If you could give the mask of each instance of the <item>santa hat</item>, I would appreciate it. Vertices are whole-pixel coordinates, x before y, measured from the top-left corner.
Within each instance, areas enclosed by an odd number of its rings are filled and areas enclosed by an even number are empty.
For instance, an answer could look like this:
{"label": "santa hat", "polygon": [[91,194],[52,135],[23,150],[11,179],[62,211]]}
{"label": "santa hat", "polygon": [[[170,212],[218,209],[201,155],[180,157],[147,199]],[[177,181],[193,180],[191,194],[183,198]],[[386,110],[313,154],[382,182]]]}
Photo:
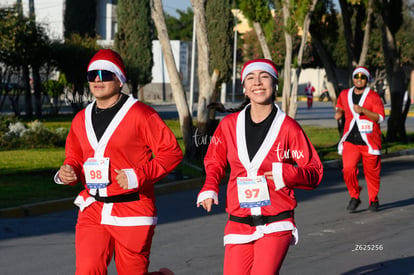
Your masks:
{"label": "santa hat", "polygon": [[276,79],[278,79],[278,75],[275,63],[268,59],[252,59],[254,60],[247,61],[244,65],[241,72],[241,83],[243,83],[246,76],[250,73],[255,70],[260,70],[268,72],[271,75]]}
{"label": "santa hat", "polygon": [[118,53],[110,49],[101,49],[93,56],[88,66],[87,71],[98,70],[106,70],[114,73],[123,84],[126,82],[126,78],[125,67],[121,57]]}
{"label": "santa hat", "polygon": [[367,76],[368,80],[370,79],[370,73],[366,67],[362,66],[359,66],[355,68],[352,75],[353,78],[356,74],[361,73]]}

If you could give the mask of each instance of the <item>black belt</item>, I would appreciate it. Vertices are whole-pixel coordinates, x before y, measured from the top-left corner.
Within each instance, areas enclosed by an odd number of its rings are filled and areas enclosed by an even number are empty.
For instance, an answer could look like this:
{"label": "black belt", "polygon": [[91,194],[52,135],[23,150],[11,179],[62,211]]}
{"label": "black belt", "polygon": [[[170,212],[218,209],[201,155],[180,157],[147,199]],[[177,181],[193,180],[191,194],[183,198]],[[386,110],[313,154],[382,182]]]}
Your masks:
{"label": "black belt", "polygon": [[251,226],[256,226],[263,225],[274,222],[282,220],[293,217],[293,211],[284,211],[286,212],[282,212],[277,215],[273,216],[253,215],[254,216],[240,217],[231,215],[229,216],[229,220],[240,223],[247,224]]}
{"label": "black belt", "polygon": [[99,191],[98,190],[96,195],[93,195],[89,194],[96,199],[95,200],[106,203],[111,203],[128,202],[140,200],[139,193],[138,191],[131,193],[118,195],[106,197],[103,197],[99,195]]}

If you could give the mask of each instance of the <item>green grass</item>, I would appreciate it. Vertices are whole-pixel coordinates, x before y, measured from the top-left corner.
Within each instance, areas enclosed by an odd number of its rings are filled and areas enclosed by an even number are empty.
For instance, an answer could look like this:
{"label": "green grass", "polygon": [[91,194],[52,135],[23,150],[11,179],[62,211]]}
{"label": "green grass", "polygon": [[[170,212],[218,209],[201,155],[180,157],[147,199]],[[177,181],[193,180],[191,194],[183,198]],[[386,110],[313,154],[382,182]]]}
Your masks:
{"label": "green grass", "polygon": [[56,169],[61,166],[65,157],[64,152],[64,148],[54,148],[52,149],[32,149],[22,150],[0,151],[0,167],[3,167],[0,171],[0,175],[8,175],[16,173],[21,173],[34,171],[41,170],[45,170]]}
{"label": "green grass", "polygon": [[64,160],[64,148],[40,149],[22,150],[0,151],[0,187],[0,208],[4,208],[16,206],[23,204],[40,202],[47,200],[58,199],[68,197],[74,197],[81,189],[80,185],[75,187],[58,185],[54,183],[53,178],[54,175]]}
{"label": "green grass", "polygon": [[[54,148],[52,149],[40,149],[0,151],[0,208],[4,208],[17,206],[25,204],[70,197],[74,198],[82,188],[81,184],[74,186],[65,186],[54,184],[53,177],[63,162],[64,158],[64,148]],[[336,128],[325,128],[310,126],[305,126],[304,130],[320,155],[322,161],[341,158],[337,153],[337,143],[339,139],[339,135]],[[189,162],[184,161],[178,165],[175,171],[177,178],[195,178],[203,175],[203,167],[202,160]],[[414,148],[414,133],[408,134],[410,142],[406,144],[400,143],[383,143],[384,147],[383,152],[392,152]],[[70,117],[65,118],[47,119],[42,122],[47,128],[70,127]],[[184,149],[182,135],[178,120],[167,120],[166,123],[174,133],[182,149]],[[172,180],[170,176],[158,184],[162,184]]]}
{"label": "green grass", "polygon": [[337,159],[340,157],[337,152],[337,144],[339,140],[339,134],[337,128],[325,128],[310,126],[304,126],[303,128],[305,132],[309,138],[311,142],[317,151],[322,161],[329,160]]}
{"label": "green grass", "polygon": [[0,208],[4,208],[13,207],[25,204],[34,203],[45,201],[71,197],[75,198],[76,194],[81,190],[81,184],[74,187],[70,186],[65,186],[54,184],[53,177],[57,170],[34,170],[31,172],[24,172],[13,174],[0,174]]}

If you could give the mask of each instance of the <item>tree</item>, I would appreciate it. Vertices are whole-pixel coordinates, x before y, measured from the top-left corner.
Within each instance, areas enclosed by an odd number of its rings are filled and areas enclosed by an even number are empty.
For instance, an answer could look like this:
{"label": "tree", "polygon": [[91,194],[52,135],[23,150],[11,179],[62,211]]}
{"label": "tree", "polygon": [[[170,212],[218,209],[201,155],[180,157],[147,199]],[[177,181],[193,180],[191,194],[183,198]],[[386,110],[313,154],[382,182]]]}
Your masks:
{"label": "tree", "polygon": [[[311,41],[312,45],[315,49],[325,70],[327,79],[326,83],[329,94],[332,100],[332,105],[334,109],[336,106],[336,99],[340,92],[339,85],[336,74],[337,66],[333,54],[338,53],[339,56],[343,56],[343,47],[338,47],[338,38],[339,34],[338,31],[339,27],[336,12],[332,1],[318,1],[313,14],[310,27]],[[338,131],[342,132],[342,124],[338,121]]]}
{"label": "tree", "polygon": [[96,28],[97,0],[85,1],[79,0],[66,1],[64,13],[64,35],[65,39],[64,44],[57,42],[53,44],[55,48],[53,54],[59,69],[65,73],[68,82],[72,84],[72,98],[70,99],[73,112],[76,113],[83,109],[84,91],[84,86],[86,82],[85,74],[88,63],[98,49],[95,27]]}
{"label": "tree", "polygon": [[[232,75],[233,47],[232,48],[233,40],[233,16],[230,9],[231,4],[229,0],[209,0],[206,5],[207,33],[208,41],[210,48],[210,74],[213,74],[214,70],[218,70],[218,78],[216,87],[213,87],[212,101],[215,102],[217,99],[218,88],[220,83],[223,85],[230,80]],[[212,113],[209,118],[214,119],[214,112],[212,109]]]}
{"label": "tree", "polygon": [[71,0],[69,1],[65,1],[64,20],[64,36],[66,39],[70,38],[72,34],[76,33],[82,36],[91,37],[95,37],[96,33],[95,29],[96,19],[96,14],[97,0],[87,0],[89,1],[81,0]]}
{"label": "tree", "polygon": [[263,33],[262,25],[269,21],[271,17],[269,6],[269,1],[265,0],[240,0],[238,5],[243,14],[252,22],[254,29],[256,33],[262,49],[264,57],[271,60],[271,56],[264,32]]}
{"label": "tree", "polygon": [[296,15],[297,22],[303,24],[302,33],[302,37],[299,51],[297,61],[297,65],[295,69],[295,73],[293,79],[293,85],[290,98],[289,110],[288,115],[293,118],[295,118],[297,109],[297,94],[299,77],[301,72],[302,67],[302,63],[303,57],[307,43],[307,36],[309,31],[311,20],[312,13],[315,9],[318,0],[312,0],[311,2],[303,1],[299,7],[298,5],[298,11]]}
{"label": "tree", "polygon": [[26,116],[30,117],[33,115],[32,102],[32,96],[30,82],[29,66],[32,67],[36,100],[36,114],[41,116],[41,94],[39,69],[46,61],[46,53],[45,49],[48,43],[48,39],[42,27],[36,24],[34,18],[27,18],[22,15],[17,8],[1,9],[0,32],[2,35],[0,47],[0,61],[6,64],[6,66],[16,69],[21,68],[22,72],[21,75],[25,93],[25,110]]}
{"label": "tree", "polygon": [[165,14],[165,19],[168,32],[170,39],[172,40],[191,41],[192,39],[194,14],[192,8],[188,8],[184,11],[177,10],[178,18],[167,14]]}
{"label": "tree", "polygon": [[151,15],[153,19],[161,45],[166,64],[167,69],[171,82],[171,86],[174,100],[176,104],[182,133],[185,147],[185,152],[184,156],[188,159],[193,157],[194,153],[194,148],[192,140],[193,128],[192,118],[188,106],[184,91],[179,74],[176,68],[175,60],[174,59],[165,21],[161,0],[150,0],[151,11]]}
{"label": "tree", "polygon": [[[360,66],[366,66],[366,61],[368,56],[368,52],[370,41],[371,25],[373,14],[373,0],[368,0],[367,3],[361,2],[350,3],[345,0],[340,0],[339,2],[341,7],[344,30],[344,36],[346,41],[346,45],[348,60],[348,71],[352,72],[355,67]],[[349,84],[352,84],[351,74],[349,74]],[[356,14],[353,19],[352,14]]]}
{"label": "tree", "polygon": [[213,89],[218,75],[218,71],[214,69],[213,76],[210,75],[210,64],[209,60],[210,56],[210,49],[207,36],[207,30],[205,6],[206,0],[191,0],[195,16],[196,24],[197,49],[198,55],[198,68],[199,90],[197,117],[197,127],[199,134],[203,135],[207,134],[209,118],[207,106],[212,102]]}
{"label": "tree", "polygon": [[96,42],[96,38],[87,37],[83,37],[77,34],[73,34],[70,38],[66,39],[64,43],[54,42],[52,46],[53,50],[51,54],[56,62],[56,67],[64,73],[68,82],[72,84],[72,96],[70,100],[74,115],[84,107],[84,100],[85,92],[84,94],[86,79],[86,69],[91,59],[99,48]]}
{"label": "tree", "polygon": [[292,55],[293,50],[292,33],[293,23],[290,18],[289,0],[281,0],[282,4],[283,17],[284,27],[285,27],[284,32],[286,52],[284,66],[284,82],[283,89],[282,104],[282,108],[286,114],[289,112],[289,103],[291,88],[291,77]]}
{"label": "tree", "polygon": [[44,28],[36,28],[34,35],[34,40],[35,44],[31,46],[32,51],[30,57],[30,64],[32,69],[32,73],[33,87],[35,98],[35,115],[39,118],[42,114],[42,81],[40,75],[40,71],[43,65],[50,61],[50,42],[43,29]]}
{"label": "tree", "polygon": [[128,82],[133,96],[137,98],[139,88],[151,82],[152,78],[153,57],[152,48],[152,42],[154,35],[154,30],[151,18],[151,12],[147,0],[119,0],[117,8],[118,27],[118,31],[115,36],[115,47],[123,58],[125,63]]}
{"label": "tree", "polygon": [[407,138],[402,116],[402,105],[404,93],[407,87],[407,82],[401,65],[400,50],[397,44],[396,35],[397,32],[403,24],[402,10],[403,6],[402,0],[398,0],[392,1],[382,0],[380,7],[382,23],[382,32],[383,46],[388,83],[389,83],[391,95],[391,113],[388,121],[387,138],[388,141],[406,141]]}
{"label": "tree", "polygon": [[[268,45],[272,45],[271,50],[272,61],[275,63],[280,71],[284,64],[286,49],[284,34],[284,30],[283,17],[282,13],[279,9],[275,9],[273,19],[266,24],[263,28],[268,41]],[[257,36],[253,30],[247,32],[243,35],[242,48],[242,55],[246,61],[247,60],[258,58],[263,58],[263,56]],[[304,66],[314,66],[317,61],[314,56],[313,49],[310,43],[310,38],[307,42],[307,47],[304,48],[302,62]],[[299,55],[301,36],[294,34],[293,39],[293,56],[295,57]],[[293,59],[292,63],[296,64],[297,60]]]}

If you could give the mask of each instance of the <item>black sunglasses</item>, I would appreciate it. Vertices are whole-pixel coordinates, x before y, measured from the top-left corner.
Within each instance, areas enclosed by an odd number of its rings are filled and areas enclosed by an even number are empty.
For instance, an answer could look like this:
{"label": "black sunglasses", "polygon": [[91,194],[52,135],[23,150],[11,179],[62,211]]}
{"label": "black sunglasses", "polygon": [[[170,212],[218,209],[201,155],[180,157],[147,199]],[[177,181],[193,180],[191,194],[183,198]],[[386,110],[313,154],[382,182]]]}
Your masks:
{"label": "black sunglasses", "polygon": [[354,75],[354,79],[361,79],[366,80],[367,78],[367,76],[361,73],[356,74]]}
{"label": "black sunglasses", "polygon": [[105,70],[93,70],[87,72],[87,78],[88,82],[95,82],[96,76],[99,75],[99,79],[104,82],[107,81],[111,81],[114,79],[114,75],[112,72]]}

